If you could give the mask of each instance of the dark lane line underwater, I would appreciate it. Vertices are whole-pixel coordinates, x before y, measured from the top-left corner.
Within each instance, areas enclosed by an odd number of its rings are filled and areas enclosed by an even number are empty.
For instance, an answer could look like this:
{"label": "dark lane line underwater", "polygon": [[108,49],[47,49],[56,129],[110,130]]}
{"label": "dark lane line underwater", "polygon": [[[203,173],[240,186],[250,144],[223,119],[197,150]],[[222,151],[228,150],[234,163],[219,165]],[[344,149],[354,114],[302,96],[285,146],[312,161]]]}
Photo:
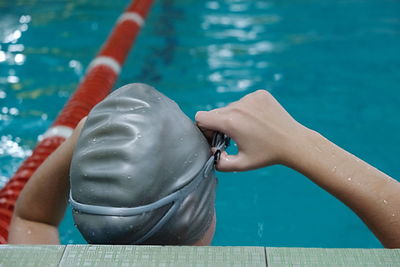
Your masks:
{"label": "dark lane line underwater", "polygon": [[[400,120],[398,120],[400,97],[398,93],[400,61],[400,18],[400,2],[391,0],[333,1],[227,1],[162,0],[156,2],[115,87],[134,82],[148,83],[176,101],[192,120],[196,111],[221,107],[256,89],[264,88],[271,92],[298,121],[320,132],[339,145],[392,176],[397,178],[400,171],[398,161]],[[98,50],[127,1],[61,1],[32,1],[16,2],[0,1],[0,128],[2,136],[0,142],[1,183],[5,182],[34,147],[38,136],[48,128],[82,76],[87,65]],[[358,217],[342,204],[300,174],[279,165],[259,170],[242,173],[218,173],[219,180],[217,192],[217,227],[213,245],[291,246],[314,247],[382,247]],[[67,211],[61,230],[61,243],[84,243],[83,239],[73,226],[71,211]],[[233,143],[229,151],[236,150]]]}

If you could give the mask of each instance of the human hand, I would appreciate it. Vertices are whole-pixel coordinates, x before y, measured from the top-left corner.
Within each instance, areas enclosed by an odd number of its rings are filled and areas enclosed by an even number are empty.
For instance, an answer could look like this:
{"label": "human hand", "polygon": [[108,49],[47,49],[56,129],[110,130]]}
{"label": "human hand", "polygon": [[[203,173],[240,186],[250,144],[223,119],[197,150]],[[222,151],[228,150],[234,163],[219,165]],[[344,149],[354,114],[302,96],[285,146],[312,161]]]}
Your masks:
{"label": "human hand", "polygon": [[318,133],[303,126],[294,120],[269,92],[259,90],[225,107],[207,112],[201,111],[196,114],[196,120],[198,125],[207,136],[214,131],[224,132],[236,141],[239,150],[237,155],[229,155],[223,152],[217,165],[217,169],[221,171],[242,171],[262,167],[273,164],[283,164],[300,172],[321,187],[341,201],[355,212],[366,224],[386,248],[400,248],[400,215],[400,183],[394,179],[331,142]]}
{"label": "human hand", "polygon": [[238,155],[229,155],[225,152],[223,152],[217,165],[217,169],[221,171],[243,171],[262,167],[274,164],[285,164],[292,157],[300,138],[305,134],[307,129],[292,118],[288,113],[269,92],[262,90],[258,90],[225,107],[209,111],[199,111],[196,115],[196,121],[199,127],[205,132],[212,131],[219,131],[226,134],[235,140],[238,146]]}

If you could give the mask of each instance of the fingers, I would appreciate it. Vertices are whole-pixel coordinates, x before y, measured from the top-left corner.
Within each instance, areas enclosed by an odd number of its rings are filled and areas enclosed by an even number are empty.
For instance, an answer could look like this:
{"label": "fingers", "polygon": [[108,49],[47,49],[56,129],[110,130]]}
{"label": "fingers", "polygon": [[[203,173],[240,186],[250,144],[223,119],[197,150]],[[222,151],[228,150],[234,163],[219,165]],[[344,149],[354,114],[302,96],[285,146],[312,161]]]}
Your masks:
{"label": "fingers", "polygon": [[243,156],[240,152],[236,155],[229,155],[224,150],[221,154],[220,158],[216,167],[218,171],[224,172],[239,171],[243,171],[248,169],[245,162],[246,162]]}
{"label": "fingers", "polygon": [[206,111],[200,111],[196,113],[195,119],[199,127],[210,130],[217,131],[222,131],[223,133],[223,121],[221,117],[220,115],[219,117],[219,110],[217,109],[218,110]]}
{"label": "fingers", "polygon": [[[231,131],[228,124],[226,122],[224,114],[226,110],[223,108],[210,111],[200,111],[196,113],[195,119],[198,125],[201,129],[203,133],[207,138],[212,137],[216,130],[217,131],[222,132],[231,136]],[[223,151],[216,167],[220,171],[226,172],[233,171],[241,171],[246,170],[246,166],[242,163],[244,162],[242,158],[244,156],[240,152],[236,155],[230,155]],[[213,154],[216,150],[212,148]]]}

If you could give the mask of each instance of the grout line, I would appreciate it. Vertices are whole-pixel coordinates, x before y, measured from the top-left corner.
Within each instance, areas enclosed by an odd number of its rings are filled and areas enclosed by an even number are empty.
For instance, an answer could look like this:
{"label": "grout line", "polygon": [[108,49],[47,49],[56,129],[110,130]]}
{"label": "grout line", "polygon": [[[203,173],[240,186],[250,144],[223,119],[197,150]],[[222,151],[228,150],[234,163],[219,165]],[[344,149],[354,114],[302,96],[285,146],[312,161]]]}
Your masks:
{"label": "grout line", "polygon": [[268,267],[267,251],[267,247],[264,247],[265,262],[265,266]]}
{"label": "grout line", "polygon": [[64,245],[64,249],[59,261],[57,266],[59,267],[63,258],[68,245]]}

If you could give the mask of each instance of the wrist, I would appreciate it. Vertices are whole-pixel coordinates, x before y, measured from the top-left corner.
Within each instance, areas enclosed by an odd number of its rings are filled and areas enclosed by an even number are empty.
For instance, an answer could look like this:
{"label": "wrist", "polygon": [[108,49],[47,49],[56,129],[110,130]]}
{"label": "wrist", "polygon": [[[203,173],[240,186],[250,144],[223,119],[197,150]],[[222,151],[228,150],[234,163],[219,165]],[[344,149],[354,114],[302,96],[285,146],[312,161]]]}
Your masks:
{"label": "wrist", "polygon": [[303,169],[304,165],[308,165],[314,156],[315,152],[319,151],[319,148],[326,139],[320,134],[317,132],[302,125],[296,130],[296,134],[291,137],[288,142],[289,146],[281,163],[282,164],[288,167],[299,171]]}

